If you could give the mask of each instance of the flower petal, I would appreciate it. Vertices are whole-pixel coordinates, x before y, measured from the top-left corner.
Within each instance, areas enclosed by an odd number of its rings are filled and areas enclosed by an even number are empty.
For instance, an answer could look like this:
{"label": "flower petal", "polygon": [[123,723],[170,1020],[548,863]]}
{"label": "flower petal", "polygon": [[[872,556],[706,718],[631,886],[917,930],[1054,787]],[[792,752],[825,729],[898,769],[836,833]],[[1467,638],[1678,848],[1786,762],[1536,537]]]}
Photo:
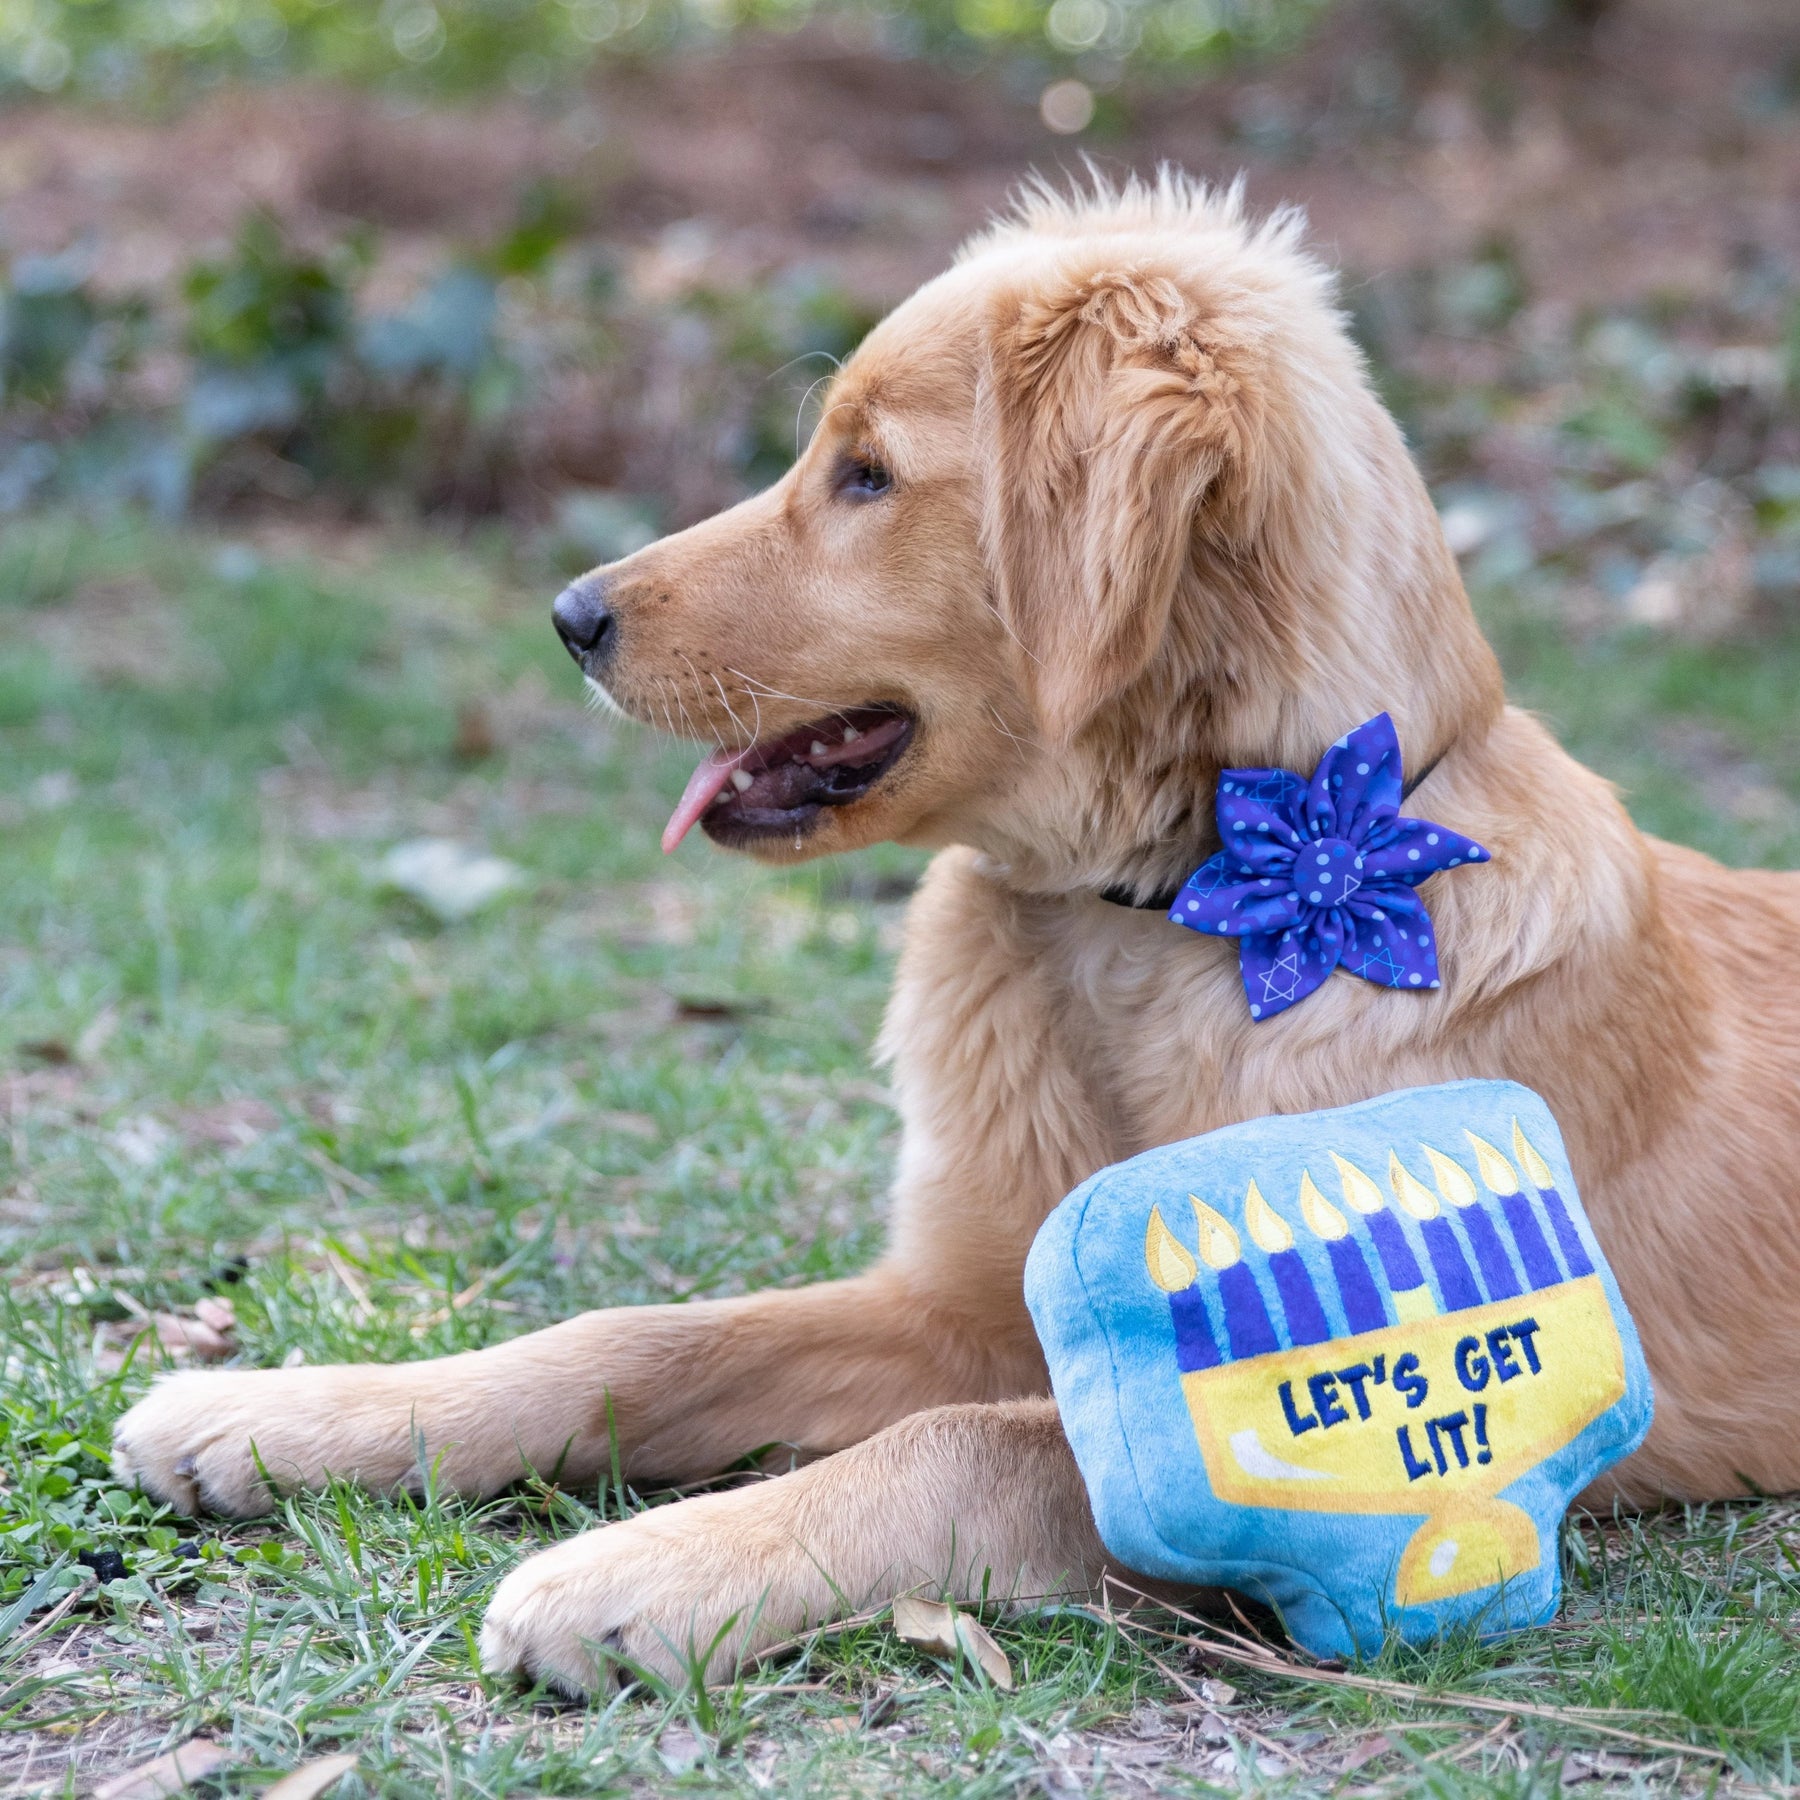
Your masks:
{"label": "flower petal", "polygon": [[1364,884],[1399,881],[1410,886],[1443,869],[1490,860],[1488,851],[1473,840],[1442,825],[1423,819],[1397,818],[1373,832],[1362,848]]}
{"label": "flower petal", "polygon": [[1307,791],[1305,810],[1310,837],[1337,836],[1359,845],[1368,833],[1397,815],[1402,791],[1402,758],[1395,727],[1385,711],[1361,725],[1329,749],[1319,763]]}
{"label": "flower petal", "polygon": [[1301,842],[1306,783],[1294,772],[1270,768],[1224,769],[1219,778],[1216,797],[1216,821],[1222,842],[1230,849],[1234,844],[1253,845],[1259,839],[1292,847]]}
{"label": "flower petal", "polygon": [[1292,925],[1301,911],[1286,877],[1245,877],[1232,867],[1232,859],[1222,852],[1197,869],[1178,894],[1168,916],[1171,921],[1208,934],[1234,936],[1281,929]]}
{"label": "flower petal", "polygon": [[1307,923],[1284,931],[1247,935],[1240,941],[1240,974],[1253,1019],[1269,1019],[1312,994],[1336,968],[1344,946],[1345,932],[1342,922],[1332,914],[1311,914]]}
{"label": "flower petal", "polygon": [[1440,980],[1434,930],[1424,902],[1408,888],[1394,883],[1358,891],[1341,911],[1348,930],[1341,963],[1348,971],[1374,983],[1394,988],[1436,988]]}

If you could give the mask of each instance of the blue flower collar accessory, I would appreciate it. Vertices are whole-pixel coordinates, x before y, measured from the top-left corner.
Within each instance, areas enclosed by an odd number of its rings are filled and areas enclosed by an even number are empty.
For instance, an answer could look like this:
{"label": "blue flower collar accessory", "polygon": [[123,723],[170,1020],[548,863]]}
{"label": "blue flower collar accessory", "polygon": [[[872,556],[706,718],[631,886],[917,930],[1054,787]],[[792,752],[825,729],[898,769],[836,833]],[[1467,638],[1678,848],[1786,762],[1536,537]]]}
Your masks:
{"label": "blue flower collar accessory", "polygon": [[1392,719],[1382,712],[1330,747],[1309,782],[1293,771],[1274,768],[1226,769],[1219,776],[1215,816],[1224,847],[1191,875],[1169,910],[1170,921],[1200,932],[1239,939],[1242,981],[1253,1019],[1269,1019],[1308,997],[1339,967],[1370,982],[1398,989],[1438,989],[1440,982],[1433,922],[1415,887],[1436,872],[1491,859],[1485,847],[1443,825],[1398,815],[1404,787],[1401,752]]}

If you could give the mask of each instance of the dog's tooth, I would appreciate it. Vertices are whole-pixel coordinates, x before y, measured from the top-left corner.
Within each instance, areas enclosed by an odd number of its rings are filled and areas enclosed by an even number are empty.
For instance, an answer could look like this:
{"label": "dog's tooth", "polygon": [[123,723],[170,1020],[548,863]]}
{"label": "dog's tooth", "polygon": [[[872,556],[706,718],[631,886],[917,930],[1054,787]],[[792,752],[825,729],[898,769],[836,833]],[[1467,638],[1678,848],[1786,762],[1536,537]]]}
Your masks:
{"label": "dog's tooth", "polygon": [[733,786],[740,793],[747,791],[753,784],[754,777],[747,771],[743,769],[738,769],[733,771],[730,778]]}
{"label": "dog's tooth", "polygon": [[815,757],[823,757],[827,752],[827,747],[822,741],[814,740],[810,747],[810,754]]}
{"label": "dog's tooth", "polygon": [[843,734],[843,742],[848,743],[856,741],[862,736],[861,730],[853,725],[846,725]]}

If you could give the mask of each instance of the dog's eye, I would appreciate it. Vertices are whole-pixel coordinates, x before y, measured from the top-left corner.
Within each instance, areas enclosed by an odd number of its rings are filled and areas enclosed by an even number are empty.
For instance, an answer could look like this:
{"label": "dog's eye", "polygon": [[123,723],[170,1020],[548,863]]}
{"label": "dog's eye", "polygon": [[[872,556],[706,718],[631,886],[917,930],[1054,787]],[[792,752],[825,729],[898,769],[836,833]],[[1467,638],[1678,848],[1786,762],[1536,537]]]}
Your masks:
{"label": "dog's eye", "polygon": [[845,458],[838,484],[839,493],[855,498],[873,498],[886,494],[892,487],[891,473],[883,463],[864,453],[854,453]]}

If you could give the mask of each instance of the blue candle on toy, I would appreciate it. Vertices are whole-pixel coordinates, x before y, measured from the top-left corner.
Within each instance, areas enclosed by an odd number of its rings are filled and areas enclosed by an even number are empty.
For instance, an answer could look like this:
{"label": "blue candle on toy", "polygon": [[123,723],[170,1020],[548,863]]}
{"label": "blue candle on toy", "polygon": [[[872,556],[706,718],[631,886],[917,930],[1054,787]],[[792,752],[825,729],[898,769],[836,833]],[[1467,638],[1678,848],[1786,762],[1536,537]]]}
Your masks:
{"label": "blue candle on toy", "polygon": [[1514,1297],[1522,1291],[1510,1258],[1493,1220],[1479,1203],[1475,1182],[1459,1163],[1428,1145],[1422,1147],[1432,1166],[1439,1195],[1456,1209],[1473,1250],[1488,1300]]}
{"label": "blue candle on toy", "polygon": [[1269,1267],[1279,1293],[1292,1345],[1298,1346],[1324,1342],[1331,1336],[1324,1310],[1288,1223],[1268,1204],[1253,1178],[1248,1187],[1245,1204],[1245,1226],[1253,1242],[1269,1256]]}
{"label": "blue candle on toy", "polygon": [[1200,1230],[1200,1258],[1216,1272],[1227,1337],[1233,1357],[1239,1359],[1271,1352],[1280,1347],[1253,1270],[1242,1260],[1240,1241],[1234,1227],[1219,1213],[1193,1195],[1189,1195]]}
{"label": "blue candle on toy", "polygon": [[1446,1310],[1454,1311],[1479,1305],[1482,1297],[1448,1220],[1442,1216],[1438,1198],[1401,1164],[1396,1153],[1390,1152],[1389,1183],[1401,1208],[1418,1220]]}
{"label": "blue candle on toy", "polygon": [[1376,1248],[1393,1297],[1396,1314],[1401,1323],[1436,1315],[1437,1308],[1401,1224],[1388,1212],[1385,1198],[1373,1178],[1333,1151],[1332,1158],[1337,1166],[1346,1203],[1362,1217]]}
{"label": "blue candle on toy", "polygon": [[1302,1174],[1299,1192],[1299,1207],[1308,1229],[1325,1243],[1351,1335],[1382,1328],[1388,1323],[1387,1313],[1361,1248],[1351,1235],[1349,1225],[1343,1214],[1324,1198],[1307,1171]]}
{"label": "blue candle on toy", "polygon": [[1152,1281],[1167,1294],[1176,1337],[1178,1368],[1184,1373],[1218,1366],[1223,1361],[1197,1282],[1198,1267],[1194,1259],[1168,1229],[1158,1210],[1153,1207],[1146,1233],[1145,1260]]}
{"label": "blue candle on toy", "polygon": [[1593,1264],[1562,1198],[1555,1186],[1554,1175],[1544,1160],[1526,1138],[1516,1118],[1513,1127],[1513,1146],[1522,1169],[1539,1191],[1540,1199],[1550,1220],[1571,1277],[1585,1276],[1593,1273]]}
{"label": "blue candle on toy", "polygon": [[1562,1277],[1529,1198],[1524,1194],[1518,1176],[1504,1155],[1487,1141],[1464,1130],[1474,1149],[1483,1184],[1498,1197],[1509,1231],[1524,1268],[1528,1289],[1533,1291],[1558,1284]]}

